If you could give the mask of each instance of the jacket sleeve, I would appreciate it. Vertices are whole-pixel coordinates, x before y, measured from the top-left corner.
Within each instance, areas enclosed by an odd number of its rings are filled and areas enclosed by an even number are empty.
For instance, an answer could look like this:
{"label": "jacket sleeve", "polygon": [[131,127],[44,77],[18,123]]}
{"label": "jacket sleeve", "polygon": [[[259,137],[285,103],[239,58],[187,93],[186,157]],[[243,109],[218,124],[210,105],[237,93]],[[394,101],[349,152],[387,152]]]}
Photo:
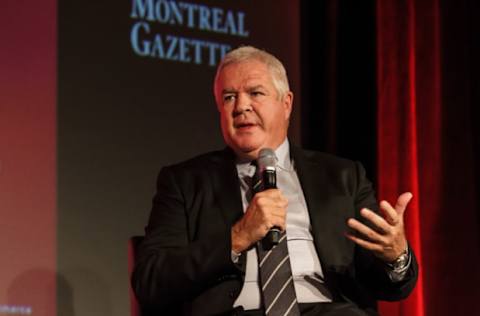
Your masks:
{"label": "jacket sleeve", "polygon": [[[409,268],[403,280],[399,282],[395,282],[391,280],[388,274],[388,269],[382,261],[374,256],[371,252],[360,247],[356,246],[355,254],[356,258],[356,276],[363,287],[368,290],[378,300],[394,301],[406,298],[412,291],[416,283],[418,275],[418,265],[414,253],[410,249],[411,261]],[[367,178],[363,166],[357,162],[356,167],[357,189],[356,193],[355,206],[357,218],[367,224],[359,214],[360,209],[366,207],[376,212],[380,212],[378,206],[371,183]]]}
{"label": "jacket sleeve", "polygon": [[136,262],[132,279],[132,286],[142,306],[161,308],[178,305],[183,301],[187,301],[228,274],[239,272],[237,268],[231,261],[231,240],[230,229],[225,225],[216,225],[200,238],[196,238],[190,217],[192,212],[199,212],[204,205],[194,205],[191,196],[195,192],[189,192],[189,177],[173,167],[166,167],[160,172],[157,182],[157,189],[144,240],[137,251]]}

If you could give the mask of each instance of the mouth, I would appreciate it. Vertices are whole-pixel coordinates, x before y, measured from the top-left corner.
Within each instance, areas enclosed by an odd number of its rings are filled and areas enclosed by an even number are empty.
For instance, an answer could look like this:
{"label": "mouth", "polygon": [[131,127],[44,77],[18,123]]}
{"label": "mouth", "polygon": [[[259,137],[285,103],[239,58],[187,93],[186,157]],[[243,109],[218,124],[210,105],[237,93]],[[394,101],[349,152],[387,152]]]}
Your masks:
{"label": "mouth", "polygon": [[255,123],[241,122],[243,123],[238,123],[233,126],[238,130],[244,131],[249,130],[257,126],[257,124]]}

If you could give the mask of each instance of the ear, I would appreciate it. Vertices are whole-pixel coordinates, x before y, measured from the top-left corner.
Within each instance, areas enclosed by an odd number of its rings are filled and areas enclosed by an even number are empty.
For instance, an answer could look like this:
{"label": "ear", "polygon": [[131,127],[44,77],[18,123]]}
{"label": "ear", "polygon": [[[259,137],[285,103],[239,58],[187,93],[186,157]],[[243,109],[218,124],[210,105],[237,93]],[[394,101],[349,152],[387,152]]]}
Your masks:
{"label": "ear", "polygon": [[221,113],[221,106],[217,99],[215,97],[215,101],[216,107],[218,112]]}
{"label": "ear", "polygon": [[293,105],[293,101],[294,97],[293,92],[289,91],[284,95],[282,102],[285,110],[285,119],[288,120],[289,120],[292,110]]}
{"label": "ear", "polygon": [[217,112],[221,112],[223,107],[223,97],[222,86],[220,85],[219,76],[219,75],[215,77],[215,80],[213,86],[213,94],[217,110],[219,111]]}

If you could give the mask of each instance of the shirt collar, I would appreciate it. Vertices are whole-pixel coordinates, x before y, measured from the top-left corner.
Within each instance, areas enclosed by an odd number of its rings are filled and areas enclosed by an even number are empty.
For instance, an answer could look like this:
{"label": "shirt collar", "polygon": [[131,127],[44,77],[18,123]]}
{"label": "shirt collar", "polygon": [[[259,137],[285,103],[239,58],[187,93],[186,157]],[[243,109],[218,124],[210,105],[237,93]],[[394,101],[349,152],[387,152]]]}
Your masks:
{"label": "shirt collar", "polygon": [[[277,158],[277,166],[285,170],[291,170],[292,166],[292,162],[290,156],[290,148],[288,138],[285,138],[284,142],[275,150],[275,154]],[[250,162],[237,162],[236,164],[237,170],[239,175],[247,175],[252,176],[254,169]]]}
{"label": "shirt collar", "polygon": [[240,177],[247,176],[252,177],[255,171],[255,167],[250,163],[252,162],[241,162],[243,163],[237,162],[236,165],[237,170],[238,174]]}
{"label": "shirt collar", "polygon": [[277,159],[277,165],[282,169],[286,170],[290,170],[292,165],[291,159],[290,156],[290,148],[288,138],[286,138],[282,144],[275,150],[275,152]]}

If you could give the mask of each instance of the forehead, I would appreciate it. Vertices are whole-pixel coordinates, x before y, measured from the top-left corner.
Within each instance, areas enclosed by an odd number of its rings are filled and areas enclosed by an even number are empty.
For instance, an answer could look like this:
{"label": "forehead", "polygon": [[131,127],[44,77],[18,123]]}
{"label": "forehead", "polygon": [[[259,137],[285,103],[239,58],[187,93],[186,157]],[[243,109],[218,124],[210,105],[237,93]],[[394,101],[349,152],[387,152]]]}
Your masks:
{"label": "forehead", "polygon": [[269,86],[273,85],[271,74],[267,65],[257,60],[249,60],[251,61],[246,61],[230,64],[224,67],[221,71],[218,78],[218,84],[221,89],[226,88],[238,89],[245,86],[254,85],[262,85]]}

